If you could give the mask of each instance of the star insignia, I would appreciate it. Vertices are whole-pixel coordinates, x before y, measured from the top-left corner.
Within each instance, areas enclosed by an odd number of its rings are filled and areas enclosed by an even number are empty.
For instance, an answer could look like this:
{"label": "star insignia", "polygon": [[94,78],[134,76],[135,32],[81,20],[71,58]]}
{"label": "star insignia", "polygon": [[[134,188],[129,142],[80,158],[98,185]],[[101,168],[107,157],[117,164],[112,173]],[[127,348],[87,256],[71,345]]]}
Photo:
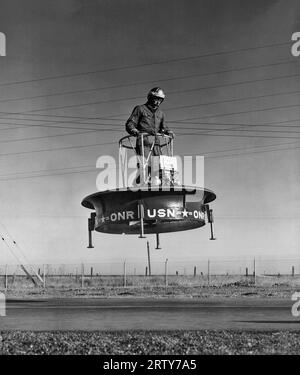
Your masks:
{"label": "star insignia", "polygon": [[182,212],[183,217],[188,217],[188,212],[184,207],[184,210]]}

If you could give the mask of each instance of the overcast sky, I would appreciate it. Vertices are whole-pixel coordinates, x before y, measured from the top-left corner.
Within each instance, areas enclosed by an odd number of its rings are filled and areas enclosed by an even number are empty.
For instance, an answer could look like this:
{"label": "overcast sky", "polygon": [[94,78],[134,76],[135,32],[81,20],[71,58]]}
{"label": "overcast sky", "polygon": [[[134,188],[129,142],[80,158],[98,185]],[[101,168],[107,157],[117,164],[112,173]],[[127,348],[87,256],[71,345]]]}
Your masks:
{"label": "overcast sky", "polygon": [[[125,135],[124,124],[134,106],[145,102],[147,91],[154,86],[161,86],[168,95],[162,106],[170,128],[176,132],[175,153],[181,155],[205,155],[205,185],[216,193],[217,199],[214,203],[216,241],[209,241],[209,228],[161,235],[163,251],[151,253],[153,261],[170,260],[192,260],[203,258],[300,257],[299,248],[300,199],[299,194],[300,170],[299,163],[300,141],[300,59],[290,54],[292,33],[300,30],[299,1],[257,0],[253,1],[181,0],[118,0],[114,1],[94,0],[0,0],[0,31],[7,35],[7,57],[0,57],[0,207],[1,221],[26,252],[32,263],[120,262],[125,258],[130,261],[146,260],[146,242],[134,236],[117,236],[95,233],[95,250],[87,250],[86,220],[90,212],[80,204],[83,197],[96,191],[96,159],[102,155],[117,155],[117,140]],[[3,246],[0,250],[2,263],[15,261]],[[147,237],[153,249],[154,235]]]}

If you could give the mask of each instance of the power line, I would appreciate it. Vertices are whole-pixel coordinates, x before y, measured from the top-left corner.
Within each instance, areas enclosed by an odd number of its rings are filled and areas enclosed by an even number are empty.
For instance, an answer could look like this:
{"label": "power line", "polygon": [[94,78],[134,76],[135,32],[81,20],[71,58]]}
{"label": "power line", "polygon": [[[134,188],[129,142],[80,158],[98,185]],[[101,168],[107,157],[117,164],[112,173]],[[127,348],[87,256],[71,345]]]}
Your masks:
{"label": "power line", "polygon": [[48,97],[55,97],[73,94],[85,93],[105,90],[122,88],[129,87],[134,87],[140,85],[158,82],[167,82],[176,80],[180,80],[199,77],[204,77],[212,75],[241,71],[261,68],[264,67],[270,67],[288,64],[295,64],[295,61],[291,61],[285,60],[285,61],[274,63],[255,65],[247,67],[233,68],[234,69],[223,70],[212,72],[194,74],[182,76],[178,76],[169,78],[156,79],[130,83],[114,85],[94,88],[86,89],[73,90],[48,94],[44,94],[27,97],[12,98],[4,99],[0,100],[0,103],[19,101],[36,99]]}
{"label": "power line", "polygon": [[[203,103],[198,104],[196,105],[182,106],[174,107],[175,110],[176,109],[192,107],[199,106],[215,104],[227,103],[230,102],[246,100],[251,99],[256,99],[266,97],[272,97],[276,96],[293,94],[298,93],[300,92],[299,90],[295,90],[297,91],[284,92],[254,96],[247,97],[243,98],[239,98],[222,101]],[[91,124],[99,126],[117,126],[119,127],[121,125],[113,124],[98,124],[87,122],[75,122],[81,124],[86,124],[90,125]],[[74,127],[67,127],[57,126],[57,128],[83,129],[88,130],[97,130],[93,128],[93,129]],[[24,127],[31,127],[35,126],[44,127],[48,127],[42,123],[42,124],[35,125],[29,124],[23,124]],[[54,123],[58,124],[62,122],[63,123],[69,123],[69,121],[61,121],[61,122],[49,120],[43,120],[46,122]],[[27,121],[39,121],[41,120],[31,119],[24,119]],[[6,128],[4,129],[0,129],[0,131],[3,130],[15,129],[14,128]],[[9,120],[14,119],[19,121],[19,119],[13,118],[8,118]],[[183,121],[175,121],[175,120],[171,122],[176,122],[183,123]],[[109,131],[114,129],[109,128],[111,129],[107,129],[105,130]],[[21,127],[15,127],[16,130],[20,128]],[[55,126],[49,126],[49,128],[53,127]],[[169,110],[173,108],[168,108]],[[192,129],[194,128],[190,128],[188,129]]]}
{"label": "power line", "polygon": [[300,146],[296,147],[290,148],[285,148],[269,150],[265,150],[250,152],[241,153],[225,155],[213,156],[208,156],[209,159],[218,158],[223,158],[241,156],[248,155],[265,153],[269,152],[286,151],[291,151],[300,149]]}
{"label": "power line", "polygon": [[32,176],[17,177],[7,178],[0,178],[0,181],[5,181],[18,180],[22,180],[34,178],[48,177],[57,176],[61,176],[65,175],[76,174],[81,173],[79,174],[85,173],[96,172],[95,168],[87,170],[85,170],[73,171],[61,173],[47,174]]}
{"label": "power line", "polygon": [[236,98],[224,100],[210,102],[200,103],[197,104],[180,106],[170,107],[165,108],[165,110],[179,110],[189,108],[199,107],[208,105],[212,105],[230,103],[254,99],[255,100],[264,98],[280,96],[297,94],[300,93],[300,90],[292,90],[294,91],[282,92],[259,95],[243,97],[244,98]]}
{"label": "power line", "polygon": [[285,146],[300,145],[299,141],[297,142],[290,142],[280,143],[265,145],[257,145],[255,146],[238,148],[221,150],[211,151],[206,152],[202,155],[206,156],[205,155],[213,154],[230,152],[234,151],[249,150],[260,148],[272,147],[279,146]]}
{"label": "power line", "polygon": [[116,142],[107,142],[105,143],[101,143],[85,145],[75,146],[71,146],[55,148],[46,149],[27,151],[15,152],[5,153],[1,153],[0,156],[5,156],[18,155],[22,155],[34,153],[45,152],[51,152],[60,150],[64,150],[75,149],[91,147],[109,145],[118,143]]}
{"label": "power line", "polygon": [[[41,136],[22,138],[19,139],[5,140],[0,141],[2,144],[19,142],[24,141],[30,141],[51,138],[63,137],[65,136],[82,135],[92,133],[96,133],[109,131],[120,132],[120,130],[111,128],[103,129],[90,128],[72,127],[51,126],[45,125],[23,125],[26,126],[33,127],[35,126],[51,128],[70,129],[85,129],[85,131],[79,132],[75,132],[60,134]],[[193,127],[185,127],[184,129],[177,127],[172,127],[172,129],[190,130],[205,131],[209,131],[209,133],[199,133],[199,135],[205,135],[212,134],[215,132],[226,132],[230,131],[235,132],[244,132],[267,133],[289,133],[296,134],[300,133],[300,131],[291,131],[286,129],[277,131],[271,130],[262,130],[258,129],[254,130],[250,129],[237,129],[234,127],[229,128],[217,129]],[[255,127],[262,126],[268,126],[266,125],[234,125],[239,127],[244,126],[251,126]],[[178,133],[178,135],[187,135],[184,133]],[[208,122],[207,125],[211,125]],[[294,126],[298,128],[300,126]],[[276,126],[275,124],[271,127]]]}
{"label": "power line", "polygon": [[[220,85],[199,87],[190,89],[186,89],[173,91],[167,95],[173,95],[183,93],[188,93],[192,92],[226,87],[230,87],[247,84],[251,84],[253,83],[270,81],[274,80],[291,78],[300,77],[300,74],[291,74],[283,76],[275,77],[271,77],[262,79],[242,81],[241,82],[231,83]],[[28,111],[22,111],[23,114],[40,112],[40,111],[65,109],[68,108],[80,107],[103,104],[121,102],[125,101],[125,102],[133,100],[141,99],[144,97],[138,96],[130,97],[114,99],[110,99],[98,101],[84,103],[80,103],[61,106],[36,109]],[[120,116],[121,114],[112,116]]]}
{"label": "power line", "polygon": [[192,120],[194,120],[208,118],[222,117],[225,116],[236,115],[248,113],[253,113],[266,111],[271,110],[282,109],[298,107],[300,106],[300,104],[295,104],[297,105],[287,105],[281,106],[269,107],[261,109],[248,110],[246,111],[234,112],[224,113],[212,115],[207,115],[199,117],[185,118],[181,120],[177,120],[177,123],[184,123],[188,124],[189,122],[187,121]]}
{"label": "power line", "polygon": [[[253,96],[242,98],[238,98],[221,101],[202,103],[194,105],[183,106],[179,106],[171,108],[168,108],[168,110],[173,109],[178,109],[194,107],[202,106],[206,105],[219,104],[238,101],[242,101],[250,99],[259,99],[268,97],[272,97],[284,95],[289,95],[293,94],[300,93],[300,90],[295,90],[297,91],[284,92]],[[100,126],[116,126],[121,127],[117,124],[112,124],[102,123],[104,124],[85,122],[75,122],[79,124],[84,124],[91,125],[89,124]],[[42,123],[37,125],[27,124],[23,124],[24,127],[31,127],[35,126],[42,127],[48,127]],[[91,130],[97,130],[93,129],[74,127],[68,127],[56,126],[58,128],[82,129]],[[56,123],[56,124],[63,123],[71,123],[68,121],[61,121],[61,122],[49,120],[44,120],[45,122]],[[40,121],[35,119],[23,119],[29,121]],[[9,128],[0,129],[1,130],[9,130]],[[171,121],[176,122],[182,123],[182,121]],[[9,120],[14,119],[16,118],[8,118]],[[18,129],[21,127],[17,127],[14,129]],[[48,126],[50,128],[55,126]],[[110,129],[106,129],[109,131]],[[194,128],[189,128],[192,129]]]}
{"label": "power line", "polygon": [[[186,124],[197,125],[204,125],[225,126],[232,126],[232,125],[249,127],[256,126],[264,127],[267,126],[276,127],[278,126],[275,124],[284,124],[296,122],[300,123],[300,118],[297,119],[280,121],[268,122],[264,122],[259,124],[247,123],[235,123],[229,122],[231,123],[226,123],[220,122],[222,123],[210,122],[187,122],[172,120],[172,123]],[[299,128],[299,125],[289,125],[285,127],[295,127]],[[182,130],[182,127],[177,127]],[[277,125],[280,127],[282,127],[282,125]],[[285,128],[284,125],[283,128]]]}
{"label": "power line", "polygon": [[[287,130],[262,130],[258,129],[252,130],[254,129],[232,128],[217,129],[203,128],[190,128],[188,127],[184,129],[181,130],[185,130],[185,129],[190,130],[196,130],[200,131],[205,130],[203,131],[220,132],[225,132],[223,131],[230,132],[241,132],[268,133],[276,134],[279,133],[296,134],[300,133],[300,131],[291,130],[293,131]],[[185,133],[177,133],[177,135],[180,135]]]}
{"label": "power line", "polygon": [[45,172],[49,173],[59,171],[64,171],[68,170],[69,171],[74,169],[83,168],[95,168],[95,165],[79,165],[81,166],[70,167],[58,168],[50,169],[36,170],[19,172],[15,172],[3,174],[0,174],[0,178],[5,177],[9,177],[11,176],[16,177],[22,175],[40,173],[45,173]]}
{"label": "power line", "polygon": [[[18,177],[18,176],[11,177],[3,175],[0,176],[0,181],[22,180],[27,179],[44,177],[57,176],[67,175],[72,174],[96,172],[96,170],[94,166],[92,169],[75,171],[72,171],[60,173],[56,173],[44,174],[32,176],[22,176]],[[241,156],[253,154],[265,153],[269,152],[286,151],[284,150],[292,151],[300,148],[300,145],[299,147],[274,149],[272,150],[266,150],[249,152],[234,154],[224,155],[212,156],[208,156],[206,157],[210,159],[217,158],[224,158],[237,156]],[[52,169],[58,171],[63,170],[67,170],[76,168],[80,168],[78,167],[72,167],[70,168]],[[42,170],[40,171],[34,171],[35,172],[47,172],[47,170]],[[270,145],[266,147],[269,147],[273,145]],[[86,168],[90,166],[85,166],[85,168]],[[26,172],[29,173],[33,173],[33,171],[32,172]],[[204,156],[206,155],[205,153]]]}
{"label": "power line", "polygon": [[226,55],[227,54],[231,54],[250,51],[255,50],[267,48],[278,47],[288,45],[290,45],[290,42],[283,42],[279,43],[276,43],[259,46],[249,47],[240,49],[225,51],[210,53],[206,53],[198,55],[174,59],[170,59],[162,60],[156,62],[139,64],[131,65],[125,65],[118,67],[108,68],[91,71],[76,73],[51,76],[20,81],[16,81],[4,83],[0,83],[0,86],[7,86],[28,83],[58,79],[82,76],[99,73],[104,73],[118,71],[134,69],[139,68],[150,66],[165,64],[180,62],[193,60],[210,57]]}
{"label": "power line", "polygon": [[[182,130],[188,130],[209,131],[209,133],[177,133],[178,136],[189,136],[193,135],[202,136],[202,135],[209,136],[235,137],[258,138],[267,138],[294,139],[299,137],[279,136],[275,136],[267,135],[269,136],[253,135],[244,135],[228,134],[228,132],[244,132],[267,133],[287,133],[296,134],[300,133],[299,131],[294,131],[282,130],[278,131],[270,130],[258,130],[246,129],[226,128],[220,129],[202,128],[186,127]],[[79,132],[75,132],[64,134],[59,134],[43,136],[32,137],[0,141],[0,143],[13,143],[23,141],[29,141],[43,139],[60,137],[67,136],[88,134],[90,133],[107,131],[111,132],[112,131],[119,132],[119,129],[111,129],[113,128],[101,129],[89,128],[88,130],[85,128],[74,128],[76,129],[86,129],[85,131]],[[53,151],[58,149],[50,149],[38,150],[23,152],[21,153],[30,153],[46,151]],[[72,148],[90,147],[87,145],[85,146],[69,146]],[[9,153],[7,154],[0,154],[0,155],[16,155],[20,153]],[[215,132],[227,132],[227,134],[215,134]],[[105,143],[106,144],[113,144],[115,142]],[[65,128],[72,128],[74,127],[64,127]],[[64,147],[59,149],[65,149]],[[58,128],[63,128],[58,126]]]}
{"label": "power line", "polygon": [[[180,136],[204,136],[202,135],[209,136],[229,137],[246,138],[258,138],[277,139],[300,139],[300,137],[282,136],[274,136],[254,135],[244,135],[228,134],[224,134],[204,133],[181,133],[177,135]],[[1,157],[1,153],[0,155]]]}
{"label": "power line", "polygon": [[[210,128],[199,128],[187,127],[184,129],[188,130],[209,131],[209,133],[177,133],[178,136],[187,135],[209,135],[226,136],[249,137],[261,137],[259,136],[244,135],[220,134],[214,134],[214,132],[245,132],[266,133],[287,133],[296,134],[300,133],[300,131],[291,131],[283,130],[279,131],[269,130],[261,130],[239,129],[234,128],[224,129],[215,129],[211,130]],[[75,132],[63,134],[59,134],[43,136],[32,137],[24,138],[9,140],[4,140],[0,141],[2,144],[19,142],[28,141],[40,140],[41,139],[54,138],[68,136],[89,134],[90,133],[97,133],[105,131],[112,131],[119,132],[119,129],[93,129],[95,130],[90,129],[85,131],[79,132]],[[263,138],[294,138],[296,137],[280,136],[267,136]]]}
{"label": "power line", "polygon": [[[190,105],[186,105],[166,108],[166,110],[177,110],[189,108],[199,107],[208,105],[212,105],[230,103],[249,100],[255,100],[270,97],[282,96],[287,95],[291,95],[300,93],[300,90],[293,90],[293,91],[273,93],[269,94],[258,95],[245,97],[243,98],[236,98],[225,100],[211,102],[201,103]],[[98,124],[87,122],[76,121],[76,123],[81,124],[86,124],[90,125],[91,124],[100,126],[120,126],[117,124],[109,124],[105,123],[101,124],[97,123]],[[59,122],[51,120],[44,120],[45,122],[64,123],[71,123],[68,121],[63,121]],[[39,121],[41,120],[31,119],[25,119],[23,120],[34,121]],[[3,118],[3,116],[0,120],[3,119],[9,119],[9,120],[13,119],[17,120],[14,118]],[[173,121],[171,122],[175,122],[177,121]],[[23,125],[26,126],[26,124]]]}
{"label": "power line", "polygon": [[0,141],[0,143],[4,143],[4,144],[8,143],[12,143],[24,141],[41,140],[39,139],[53,138],[66,136],[77,135],[82,135],[84,134],[97,132],[101,131],[105,131],[106,130],[101,130],[100,129],[92,131],[76,132],[64,134],[59,134],[44,136],[40,136],[34,137],[24,138],[9,140],[4,140]]}

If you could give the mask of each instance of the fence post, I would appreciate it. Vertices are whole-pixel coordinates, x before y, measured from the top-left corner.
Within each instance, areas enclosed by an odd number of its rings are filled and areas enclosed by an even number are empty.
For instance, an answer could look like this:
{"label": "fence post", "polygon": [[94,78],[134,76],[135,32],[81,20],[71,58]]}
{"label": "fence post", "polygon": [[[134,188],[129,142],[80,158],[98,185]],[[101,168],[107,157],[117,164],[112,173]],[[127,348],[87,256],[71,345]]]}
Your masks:
{"label": "fence post", "polygon": [[208,265],[207,274],[208,286],[210,286],[210,261],[208,258]]}
{"label": "fence post", "polygon": [[254,285],[256,285],[256,260],[254,256],[253,267],[253,273],[254,281]]}
{"label": "fence post", "polygon": [[148,272],[148,267],[146,265],[145,270],[145,275],[147,278]]}
{"label": "fence post", "polygon": [[194,277],[196,277],[196,266],[194,266]]}
{"label": "fence post", "polygon": [[45,268],[45,264],[43,264],[43,289],[45,289],[46,285],[46,275]]}
{"label": "fence post", "polygon": [[168,259],[166,259],[165,264],[165,287],[167,290],[168,284]]}
{"label": "fence post", "polygon": [[92,280],[93,274],[93,267],[91,267],[91,269],[90,274]]}
{"label": "fence post", "polygon": [[81,267],[81,288],[84,288],[84,265],[82,262]]}
{"label": "fence post", "polygon": [[8,267],[6,264],[5,269],[5,290],[7,290],[8,286],[8,274],[7,276],[8,271]]}
{"label": "fence post", "polygon": [[295,274],[294,270],[294,266],[292,266],[292,276],[294,277]]}
{"label": "fence post", "polygon": [[126,286],[126,259],[124,262],[123,268],[124,266],[124,277],[123,284],[125,288]]}
{"label": "fence post", "polygon": [[246,267],[246,277],[248,277],[248,267]]}

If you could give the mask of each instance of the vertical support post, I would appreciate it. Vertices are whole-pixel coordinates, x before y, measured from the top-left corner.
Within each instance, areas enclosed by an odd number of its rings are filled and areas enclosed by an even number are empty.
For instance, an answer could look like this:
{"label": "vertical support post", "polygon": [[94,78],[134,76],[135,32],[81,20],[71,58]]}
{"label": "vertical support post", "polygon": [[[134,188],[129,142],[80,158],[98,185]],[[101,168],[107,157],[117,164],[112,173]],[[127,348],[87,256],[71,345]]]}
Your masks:
{"label": "vertical support post", "polygon": [[207,276],[208,286],[210,286],[210,261],[208,258],[208,263]]}
{"label": "vertical support post", "polygon": [[248,267],[246,267],[246,277],[248,277]]}
{"label": "vertical support post", "polygon": [[151,276],[151,267],[150,254],[149,241],[147,241],[147,250],[148,258],[148,262],[149,276]]}
{"label": "vertical support post", "polygon": [[81,288],[84,288],[84,265],[82,262],[81,267]]}
{"label": "vertical support post", "polygon": [[125,259],[123,266],[123,285],[125,288],[127,284],[126,275],[126,261]]}
{"label": "vertical support post", "polygon": [[[86,248],[94,248],[93,244],[92,243],[92,232],[90,229],[88,232],[88,247]],[[91,219],[89,217],[88,221],[90,227],[90,225]]]}
{"label": "vertical support post", "polygon": [[45,264],[43,264],[43,289],[45,289],[46,285],[46,277]]}
{"label": "vertical support post", "polygon": [[145,270],[145,275],[147,278],[148,272],[148,267],[146,265]]}
{"label": "vertical support post", "polygon": [[161,249],[160,244],[160,240],[159,233],[156,233],[156,248],[157,250]]}
{"label": "vertical support post", "polygon": [[211,235],[210,240],[216,240],[215,236],[214,238],[213,225],[214,221],[213,214],[213,210],[209,208],[209,207],[208,203],[206,206],[205,204],[205,208],[206,210],[208,223],[210,223],[210,229]]}
{"label": "vertical support post", "polygon": [[141,174],[142,179],[141,184],[144,185],[146,180],[145,175],[145,160],[144,147],[144,143],[143,141],[144,137],[142,133],[141,135],[141,139],[142,155],[142,176]]}
{"label": "vertical support post", "polygon": [[8,267],[6,264],[5,269],[5,290],[9,289],[8,288]]}
{"label": "vertical support post", "polygon": [[254,281],[254,285],[256,285],[256,260],[254,256],[253,265],[253,273]]}
{"label": "vertical support post", "polygon": [[93,267],[91,267],[90,274],[92,280],[93,274]]}
{"label": "vertical support post", "polygon": [[91,213],[91,215],[89,219],[88,220],[88,238],[89,242],[87,248],[94,248],[92,241],[92,231],[96,230],[95,229],[95,223],[96,213]]}
{"label": "vertical support post", "polygon": [[139,238],[147,238],[144,235],[144,208],[142,202],[143,201],[139,201],[138,205],[140,218],[140,225],[141,231],[140,229],[140,234]]}
{"label": "vertical support post", "polygon": [[194,277],[196,277],[196,266],[194,266]]}
{"label": "vertical support post", "polygon": [[168,259],[166,259],[165,264],[165,287],[167,290],[168,284]]}
{"label": "vertical support post", "polygon": [[294,270],[295,272],[294,266],[292,266],[292,274],[293,278],[295,274]]}

